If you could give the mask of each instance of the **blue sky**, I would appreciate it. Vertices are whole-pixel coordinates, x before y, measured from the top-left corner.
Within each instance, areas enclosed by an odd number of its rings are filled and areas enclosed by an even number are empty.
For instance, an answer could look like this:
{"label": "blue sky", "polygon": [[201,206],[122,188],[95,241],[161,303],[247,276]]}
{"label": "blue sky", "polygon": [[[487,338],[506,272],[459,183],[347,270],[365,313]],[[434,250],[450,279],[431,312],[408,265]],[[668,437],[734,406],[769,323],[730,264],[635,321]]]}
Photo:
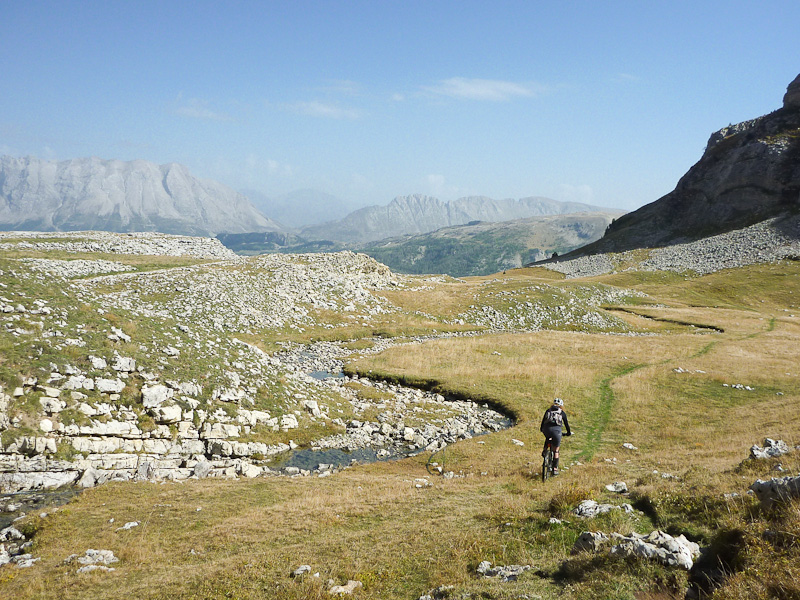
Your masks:
{"label": "blue sky", "polygon": [[672,191],[680,176],[699,159],[709,135],[718,128],[778,109],[787,85],[800,71],[800,1],[782,1],[483,2],[415,1],[157,2],[0,0],[0,154],[30,155],[59,160],[86,156],[184,163],[198,177],[216,179],[236,189],[252,188],[270,196],[313,187],[358,205],[385,204],[398,195],[425,193],[447,200],[469,195],[517,198],[534,195],[633,209]]}

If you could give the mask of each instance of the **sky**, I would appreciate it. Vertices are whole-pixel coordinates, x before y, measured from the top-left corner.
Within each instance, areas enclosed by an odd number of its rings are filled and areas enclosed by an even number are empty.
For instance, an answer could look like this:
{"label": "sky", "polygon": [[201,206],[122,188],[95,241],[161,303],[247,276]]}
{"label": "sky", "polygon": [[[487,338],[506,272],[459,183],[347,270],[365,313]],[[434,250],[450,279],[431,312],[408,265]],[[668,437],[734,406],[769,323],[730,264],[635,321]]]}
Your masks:
{"label": "sky", "polygon": [[384,205],[397,196],[420,193],[446,201],[473,194],[505,199],[538,196],[632,210],[666,194],[699,158],[713,130],[779,109],[787,86],[800,72],[800,1],[546,1],[262,1],[244,2],[0,0],[0,154],[62,160],[84,157],[185,164],[196,177],[217,180],[237,190],[251,189],[272,197],[308,187],[332,194],[355,206]]}

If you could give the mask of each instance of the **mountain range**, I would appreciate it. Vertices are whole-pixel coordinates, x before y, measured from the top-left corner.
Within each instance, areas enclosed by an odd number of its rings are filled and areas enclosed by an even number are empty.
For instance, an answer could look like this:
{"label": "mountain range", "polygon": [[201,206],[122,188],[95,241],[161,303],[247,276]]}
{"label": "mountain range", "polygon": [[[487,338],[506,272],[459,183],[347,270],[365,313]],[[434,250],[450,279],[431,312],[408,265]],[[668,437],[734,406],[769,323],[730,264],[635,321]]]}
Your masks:
{"label": "mountain range", "polygon": [[575,202],[563,202],[541,197],[496,200],[483,196],[466,197],[444,203],[433,197],[421,195],[398,196],[385,206],[370,206],[354,211],[341,220],[303,228],[298,235],[307,240],[328,240],[342,243],[359,245],[387,238],[411,234],[423,234],[443,228],[466,224],[473,221],[501,222],[538,216],[584,212],[600,212],[608,209]]}
{"label": "mountain range", "polygon": [[143,160],[126,161],[83,158],[57,162],[31,157],[1,156],[0,161],[0,230],[67,231],[71,230],[152,231],[190,235],[213,236],[221,232],[273,231],[282,229],[279,224],[259,213],[245,196],[218,182],[194,178],[185,166],[174,163],[159,165]]}

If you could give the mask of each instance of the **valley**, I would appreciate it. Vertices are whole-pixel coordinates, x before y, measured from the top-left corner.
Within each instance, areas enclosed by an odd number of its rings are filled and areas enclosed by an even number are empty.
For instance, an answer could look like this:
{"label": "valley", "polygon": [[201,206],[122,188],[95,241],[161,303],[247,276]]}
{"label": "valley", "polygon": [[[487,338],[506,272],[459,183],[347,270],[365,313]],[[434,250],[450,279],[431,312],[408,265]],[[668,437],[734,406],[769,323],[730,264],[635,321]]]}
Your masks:
{"label": "valley", "polygon": [[[349,253],[236,257],[214,240],[149,234],[138,236],[82,232],[71,234],[2,234],[2,382],[5,410],[2,457],[27,470],[4,468],[4,486],[44,464],[85,479],[86,490],[66,505],[29,514],[15,526],[31,540],[29,568],[2,567],[2,587],[14,597],[273,598],[328,598],[331,586],[358,580],[357,598],[413,598],[446,593],[452,598],[597,597],[667,594],[674,598],[706,585],[703,574],[641,560],[569,553],[582,531],[684,534],[731,569],[718,591],[728,597],[792,588],[797,561],[794,546],[771,546],[763,560],[753,554],[765,529],[798,532],[797,503],[764,514],[746,490],[756,480],[800,472],[797,452],[771,459],[747,460],[749,448],[769,437],[798,445],[800,385],[800,270],[792,240],[737,264],[718,262],[719,246],[707,240],[682,250],[696,270],[658,260],[658,250],[605,256],[605,272],[583,275],[565,262],[552,265],[565,273],[539,267],[463,279],[434,275],[399,275],[364,255]],[[423,450],[413,457],[342,468],[284,469],[276,461],[287,449],[319,447],[336,438],[353,448],[377,434]],[[562,445],[563,474],[545,485],[538,479],[541,414],[554,396],[564,397],[575,435]],[[514,427],[475,437],[457,423],[462,408],[441,403],[444,398],[468,398],[514,416]],[[86,575],[64,560],[89,549],[111,550],[118,561]],[[613,511],[587,520],[571,513],[584,500],[633,505],[633,512]],[[475,571],[480,563],[531,566],[512,582],[484,576]],[[778,230],[741,231],[742,244],[752,247]],[[341,365],[348,379],[320,381],[310,371],[335,370]],[[430,424],[443,429],[448,445],[425,438]],[[624,497],[605,488],[616,481],[628,482]],[[311,566],[307,575],[291,576],[302,564]],[[722,543],[734,556],[714,554]]]}

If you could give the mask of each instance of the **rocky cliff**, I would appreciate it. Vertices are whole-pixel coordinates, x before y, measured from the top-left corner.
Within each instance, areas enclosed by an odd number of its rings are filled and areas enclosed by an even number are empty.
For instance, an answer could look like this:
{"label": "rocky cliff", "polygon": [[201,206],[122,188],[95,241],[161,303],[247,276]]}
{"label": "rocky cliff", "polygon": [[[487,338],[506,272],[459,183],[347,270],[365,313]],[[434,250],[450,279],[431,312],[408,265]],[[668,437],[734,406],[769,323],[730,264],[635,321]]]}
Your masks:
{"label": "rocky cliff", "polygon": [[467,224],[472,221],[499,222],[538,216],[606,210],[581,203],[564,202],[538,197],[496,200],[482,196],[461,198],[447,203],[432,197],[420,194],[394,198],[387,206],[371,206],[356,211],[341,220],[303,229],[300,236],[309,240],[328,240],[353,244],[359,244],[403,235],[427,233],[441,228]]}
{"label": "rocky cliff", "polygon": [[145,231],[194,235],[214,235],[221,232],[243,232],[278,230],[280,226],[259,213],[244,196],[217,182],[194,178],[185,166],[173,163],[160,165],[141,160],[128,162],[95,158],[84,158],[58,162],[31,157],[19,158],[4,155],[0,160],[0,230],[68,231],[72,230]]}
{"label": "rocky cliff", "polygon": [[[769,219],[797,213],[800,209],[800,75],[789,86],[781,108],[765,116],[724,128],[711,135],[703,156],[679,181],[675,190],[658,200],[616,220],[601,240],[574,252],[573,256],[646,247],[655,247],[687,242],[738,229]],[[780,220],[775,226],[781,228]]]}

